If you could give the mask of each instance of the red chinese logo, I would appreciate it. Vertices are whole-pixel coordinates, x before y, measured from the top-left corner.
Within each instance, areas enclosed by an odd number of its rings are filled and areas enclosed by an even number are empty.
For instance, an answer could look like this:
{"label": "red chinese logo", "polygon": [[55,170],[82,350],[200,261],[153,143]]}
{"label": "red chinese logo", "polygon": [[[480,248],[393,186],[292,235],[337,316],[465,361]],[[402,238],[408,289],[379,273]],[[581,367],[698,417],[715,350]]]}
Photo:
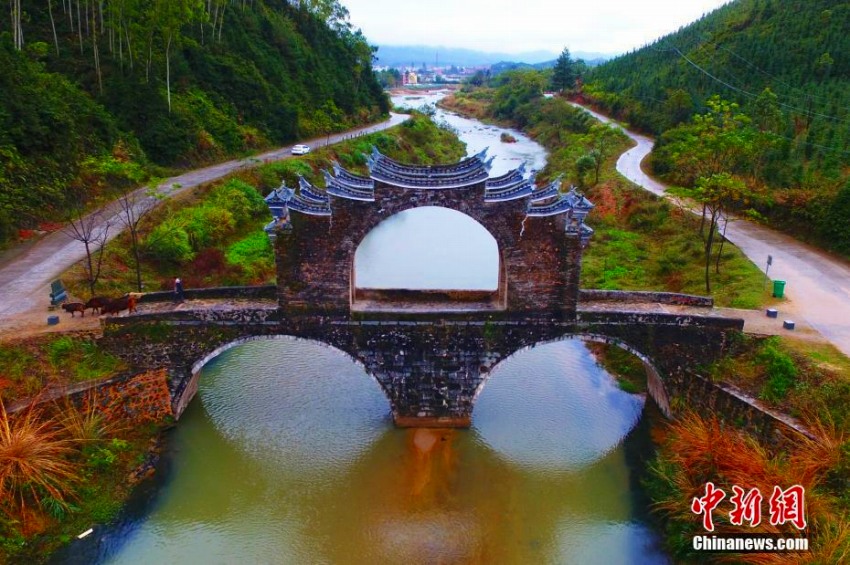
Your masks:
{"label": "red chinese logo", "polygon": [[769,500],[770,514],[770,524],[775,526],[791,522],[799,531],[806,527],[804,503],[804,497],[805,491],[803,486],[795,485],[784,491],[778,486],[774,486],[773,492]]}
{"label": "red chinese logo", "polygon": [[732,488],[734,493],[730,500],[734,507],[730,514],[730,524],[739,526],[743,525],[744,520],[748,521],[751,527],[757,526],[761,521],[761,504],[763,497],[758,488],[754,488],[745,494],[745,490],[735,484]]}
{"label": "red chinese logo", "polygon": [[720,489],[716,489],[712,481],[705,484],[705,495],[702,497],[695,497],[692,502],[691,509],[694,514],[703,514],[703,526],[706,531],[714,531],[712,512],[716,507],[726,496],[725,492]]}
{"label": "red chinese logo", "polygon": [[[801,485],[795,485],[783,491],[779,486],[775,486],[769,500],[769,523],[774,526],[790,523],[801,531],[806,527],[804,498],[805,490]],[[761,524],[763,496],[757,487],[747,491],[736,484],[732,488],[734,495],[729,499],[733,507],[729,514],[729,520],[732,525],[741,526],[746,521],[751,528]],[[694,514],[702,515],[704,529],[710,532],[714,531],[714,526],[712,512],[727,495],[723,490],[716,487],[711,481],[705,484],[705,494],[692,500],[691,509]]]}

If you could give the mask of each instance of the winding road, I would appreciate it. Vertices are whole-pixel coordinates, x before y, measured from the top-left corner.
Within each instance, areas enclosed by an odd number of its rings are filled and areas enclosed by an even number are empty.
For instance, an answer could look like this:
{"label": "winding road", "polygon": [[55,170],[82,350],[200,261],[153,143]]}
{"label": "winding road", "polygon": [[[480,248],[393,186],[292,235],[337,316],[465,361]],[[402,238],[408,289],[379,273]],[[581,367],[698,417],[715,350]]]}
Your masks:
{"label": "winding road", "polygon": [[[846,355],[850,357],[850,262],[798,241],[787,235],[743,219],[729,222],[725,236],[745,253],[761,270],[765,272],[768,254],[773,258],[769,273],[772,279],[787,281],[786,292],[787,301],[779,306],[780,316],[777,323],[798,315]],[[635,142],[636,146],[622,154],[616,164],[617,171],[630,181],[650,192],[682,204],[666,194],[667,186],[646,175],[641,168],[641,162],[651,151],[654,143],[653,139],[627,130],[609,118],[578,104],[573,105],[583,109],[601,121],[619,127]]]}
{"label": "winding road", "polygon": [[[27,312],[37,312],[39,319],[44,320],[49,303],[50,283],[77,262],[85,257],[84,245],[70,236],[65,230],[59,230],[48,235],[31,245],[25,245],[5,253],[0,260],[0,328],[12,324],[11,316]],[[221,178],[238,170],[255,167],[265,162],[290,158],[291,145],[246,158],[232,160],[200,169],[193,170],[166,180],[157,187],[158,197],[145,195],[146,188],[138,189],[136,205],[140,210],[156,206],[165,198],[177,195],[205,183]],[[354,130],[302,142],[315,147],[330,145],[357,136],[375,132],[398,125],[407,119],[408,115],[391,113],[390,118],[383,122]],[[110,223],[109,239],[116,237],[125,229],[121,219],[122,208],[117,201],[93,213],[101,224]]]}

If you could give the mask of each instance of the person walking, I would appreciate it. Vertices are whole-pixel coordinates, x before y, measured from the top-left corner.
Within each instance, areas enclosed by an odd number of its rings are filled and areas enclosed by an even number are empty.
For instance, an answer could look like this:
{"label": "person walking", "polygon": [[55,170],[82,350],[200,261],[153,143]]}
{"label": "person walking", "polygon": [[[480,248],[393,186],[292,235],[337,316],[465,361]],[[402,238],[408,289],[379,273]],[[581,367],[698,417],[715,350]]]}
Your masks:
{"label": "person walking", "polygon": [[174,281],[174,301],[183,303],[184,299],[184,292],[182,280],[178,276]]}

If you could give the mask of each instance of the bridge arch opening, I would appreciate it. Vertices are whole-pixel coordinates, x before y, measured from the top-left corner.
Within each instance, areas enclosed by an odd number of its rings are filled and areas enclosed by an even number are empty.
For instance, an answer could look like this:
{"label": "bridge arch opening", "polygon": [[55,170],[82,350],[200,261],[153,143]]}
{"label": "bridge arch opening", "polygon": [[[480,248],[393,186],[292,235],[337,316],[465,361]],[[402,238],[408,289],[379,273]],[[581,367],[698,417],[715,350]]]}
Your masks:
{"label": "bridge arch opening", "polygon": [[667,419],[672,417],[669,396],[666,390],[660,373],[652,359],[622,340],[603,335],[588,333],[582,333],[563,336],[552,340],[542,341],[532,346],[517,351],[502,359],[485,373],[474,394],[472,403],[475,407],[479,398],[492,376],[502,364],[509,362],[515,357],[526,351],[533,350],[551,344],[563,342],[569,340],[615,347],[635,357],[642,364],[646,378],[645,392]]}
{"label": "bridge arch opening", "polygon": [[505,310],[507,285],[504,260],[498,242],[486,228],[472,217],[454,209],[437,206],[422,206],[401,211],[382,221],[363,238],[355,251],[351,269],[351,309],[356,311],[393,310],[399,308],[407,311],[428,310]]}
{"label": "bridge arch opening", "polygon": [[[308,370],[311,365],[310,360],[318,356],[336,358],[327,360],[338,366],[339,370],[333,375],[320,375],[331,382],[334,378],[361,378],[365,376],[375,384],[380,392],[386,407],[385,417],[389,419],[391,414],[390,398],[383,386],[366,368],[362,362],[345,351],[323,342],[282,334],[266,335],[248,336],[222,344],[193,364],[191,370],[191,377],[182,393],[178,397],[173,410],[178,416],[182,414],[197,394],[200,386],[200,381],[206,367],[217,362],[231,350],[260,342],[274,342],[293,344],[295,349],[301,350],[304,366],[299,368],[287,359],[276,356],[274,351],[259,352],[258,356],[266,355],[266,368],[278,364],[284,373],[288,370],[301,371]],[[359,387],[364,389],[374,391],[374,387]],[[287,378],[286,373],[277,377],[283,379]],[[346,368],[346,364],[353,365]]]}
{"label": "bridge arch opening", "polygon": [[[640,423],[646,404],[646,397],[623,390],[609,372],[600,366],[584,339],[574,336],[566,336],[520,350],[499,362],[476,390],[471,426],[478,437],[504,459],[523,467],[545,468],[562,471],[575,471],[595,465],[615,450]],[[510,414],[505,414],[505,406],[509,406]]]}

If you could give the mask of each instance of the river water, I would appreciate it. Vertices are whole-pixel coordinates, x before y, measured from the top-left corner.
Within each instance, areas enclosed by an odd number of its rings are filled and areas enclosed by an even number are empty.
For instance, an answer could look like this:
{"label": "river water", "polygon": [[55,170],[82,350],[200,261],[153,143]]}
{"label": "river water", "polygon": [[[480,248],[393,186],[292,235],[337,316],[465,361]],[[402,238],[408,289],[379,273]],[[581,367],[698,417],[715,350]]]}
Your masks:
{"label": "river water", "polygon": [[[495,368],[477,401],[470,430],[406,430],[393,428],[388,403],[376,382],[359,365],[338,350],[310,341],[281,337],[238,345],[204,366],[199,393],[169,438],[165,462],[153,494],[136,502],[117,525],[101,529],[60,557],[62,563],[179,563],[384,564],[667,563],[656,534],[645,524],[645,501],[638,485],[649,443],[643,397],[622,392],[579,339],[568,339],[518,352]],[[443,114],[464,138],[500,148],[497,167],[514,168],[519,162],[500,163],[504,149],[505,159],[531,158],[538,168],[545,156],[541,148],[515,132],[521,143],[501,148],[498,139],[502,130]],[[382,242],[415,238],[446,223],[463,233],[464,222],[453,216],[425,216],[423,221],[407,218],[384,226],[369,248],[375,257]],[[413,279],[430,285],[427,271]],[[382,284],[380,269],[372,273],[374,284]],[[470,142],[470,153],[484,147]],[[484,275],[470,284],[486,284]]]}

